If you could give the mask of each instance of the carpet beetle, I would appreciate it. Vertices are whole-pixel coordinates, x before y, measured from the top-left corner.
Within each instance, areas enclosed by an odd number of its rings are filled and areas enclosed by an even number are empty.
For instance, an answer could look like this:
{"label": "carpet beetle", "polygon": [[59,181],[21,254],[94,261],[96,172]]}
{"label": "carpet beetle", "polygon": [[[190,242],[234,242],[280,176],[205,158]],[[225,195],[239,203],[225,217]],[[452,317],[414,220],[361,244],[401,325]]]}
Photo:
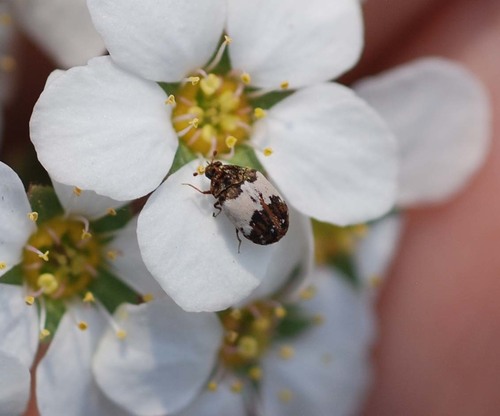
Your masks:
{"label": "carpet beetle", "polygon": [[211,181],[210,190],[202,191],[192,185],[188,184],[203,194],[212,194],[217,200],[214,205],[218,212],[213,214],[215,218],[222,210],[235,227],[238,240],[240,245],[239,231],[249,240],[260,245],[268,245],[277,242],[286,234],[289,224],[289,217],[287,205],[279,193],[263,174],[254,169],[231,165],[226,165],[219,161],[211,161],[207,165],[203,174]]}

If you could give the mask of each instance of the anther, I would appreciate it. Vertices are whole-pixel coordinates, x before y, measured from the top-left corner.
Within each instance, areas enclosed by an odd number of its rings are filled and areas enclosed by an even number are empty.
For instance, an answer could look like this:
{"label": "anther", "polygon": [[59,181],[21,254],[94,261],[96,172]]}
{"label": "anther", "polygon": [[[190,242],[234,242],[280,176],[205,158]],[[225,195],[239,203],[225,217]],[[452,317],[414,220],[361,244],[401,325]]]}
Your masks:
{"label": "anther", "polygon": [[43,273],[38,277],[37,282],[38,287],[42,290],[44,294],[50,295],[54,293],[59,287],[59,283],[53,274],[49,273]]}
{"label": "anther", "polygon": [[36,248],[30,245],[26,245],[25,248],[26,249],[32,252],[37,254],[39,258],[45,260],[43,261],[48,262],[49,260],[48,254],[49,256],[49,250],[42,252]]}
{"label": "anther", "polygon": [[230,387],[232,392],[235,393],[240,393],[243,389],[243,384],[240,380],[236,380],[232,382]]}
{"label": "anther", "polygon": [[121,329],[120,328],[117,332],[116,330],[116,337],[120,340],[124,340],[127,336],[127,332],[125,330]]}
{"label": "anther", "polygon": [[107,210],[107,214],[110,216],[115,216],[117,215],[117,211],[113,208],[108,208]]}
{"label": "anther", "polygon": [[225,338],[227,341],[228,342],[232,344],[235,342],[238,337],[238,332],[234,331],[229,331],[225,334]]}
{"label": "anther", "polygon": [[147,303],[148,302],[152,302],[150,301],[154,300],[154,295],[151,293],[145,293],[147,294],[143,294],[142,297],[143,302]]}
{"label": "anther", "polygon": [[254,116],[256,119],[260,119],[265,117],[267,114],[266,110],[263,109],[259,107],[256,107],[254,110]]}
{"label": "anther", "polygon": [[95,302],[95,298],[91,291],[87,291],[84,296],[83,298],[83,302],[88,303],[93,303]]}
{"label": "anther", "polygon": [[278,397],[281,402],[286,403],[290,402],[293,397],[293,395],[291,391],[287,389],[283,389],[278,392]]}
{"label": "anther", "polygon": [[378,275],[372,275],[369,279],[369,283],[372,288],[376,288],[380,287],[382,282],[382,278]]}
{"label": "anther", "polygon": [[279,354],[280,358],[287,360],[293,357],[295,353],[294,348],[288,345],[284,345],[280,347]]}
{"label": "anther", "polygon": [[88,329],[88,323],[85,321],[80,321],[77,323],[77,327],[82,331],[84,331]]}
{"label": "anther", "polygon": [[311,286],[305,289],[300,292],[299,296],[301,300],[309,300],[313,298],[316,294],[316,288],[313,286]]}
{"label": "anther", "polygon": [[263,155],[266,157],[268,157],[272,155],[273,153],[273,151],[271,147],[267,147],[263,149]]}
{"label": "anther", "polygon": [[283,90],[285,90],[289,88],[289,83],[288,81],[284,81],[280,83],[280,88]]}
{"label": "anther", "polygon": [[195,86],[196,85],[200,82],[200,77],[196,76],[192,76],[185,78],[185,80],[183,81],[191,83],[191,85]]}
{"label": "anther", "polygon": [[251,380],[258,381],[262,379],[262,377],[263,373],[261,368],[257,366],[254,366],[249,369],[248,374]]}
{"label": "anther", "polygon": [[234,319],[238,320],[242,318],[242,311],[240,309],[234,308],[228,313]]}
{"label": "anther", "polygon": [[215,392],[218,388],[218,383],[216,381],[212,380],[207,384],[207,389],[212,392]]}
{"label": "anther", "polygon": [[171,94],[171,95],[168,96],[167,100],[165,100],[165,104],[169,105],[174,106],[176,105],[176,101],[175,96]]}
{"label": "anther", "polygon": [[42,341],[46,338],[51,335],[50,331],[45,328],[44,328],[40,331],[39,335],[39,339]]}
{"label": "anther", "polygon": [[248,336],[244,336],[240,338],[237,348],[239,355],[247,359],[255,358],[258,354],[258,344],[256,339],[252,337]]}
{"label": "anther", "polygon": [[274,308],[274,314],[277,318],[281,319],[285,317],[287,313],[286,309],[282,306],[278,306]]}
{"label": "anther", "polygon": [[203,165],[199,165],[196,169],[196,170],[198,174],[199,175],[203,175],[205,172],[205,167]]}
{"label": "anther", "polygon": [[81,237],[81,241],[82,240],[90,239],[92,236],[92,234],[86,230],[84,229],[82,229]]}
{"label": "anther", "polygon": [[78,188],[79,187],[74,187],[73,190],[73,194],[77,196],[80,196],[82,192],[82,189]]}
{"label": "anther", "polygon": [[314,325],[318,325],[318,326],[323,324],[325,320],[324,316],[320,314],[317,314],[312,317],[312,321]]}
{"label": "anther", "polygon": [[6,262],[2,262],[4,261],[0,262],[0,270],[3,270],[7,268],[7,266]]}
{"label": "anther", "polygon": [[227,45],[231,44],[232,43],[232,39],[228,36],[224,34],[224,40],[218,50],[214,58],[211,63],[208,64],[205,68],[206,71],[209,72],[219,64],[220,60],[221,60]]}
{"label": "anther", "polygon": [[24,300],[26,304],[26,305],[31,306],[34,304],[35,300],[36,299],[32,296],[28,295],[29,296],[25,296]]}
{"label": "anther", "polygon": [[251,77],[249,73],[245,72],[240,75],[240,79],[245,85],[249,85],[251,81]]}
{"label": "anther", "polygon": [[204,78],[200,81],[200,87],[204,94],[208,96],[210,96],[214,94],[220,87],[222,85],[222,81],[220,77],[212,73],[210,73]]}
{"label": "anther", "polygon": [[34,211],[27,214],[27,215],[29,219],[33,222],[36,222],[38,219],[38,212]]}

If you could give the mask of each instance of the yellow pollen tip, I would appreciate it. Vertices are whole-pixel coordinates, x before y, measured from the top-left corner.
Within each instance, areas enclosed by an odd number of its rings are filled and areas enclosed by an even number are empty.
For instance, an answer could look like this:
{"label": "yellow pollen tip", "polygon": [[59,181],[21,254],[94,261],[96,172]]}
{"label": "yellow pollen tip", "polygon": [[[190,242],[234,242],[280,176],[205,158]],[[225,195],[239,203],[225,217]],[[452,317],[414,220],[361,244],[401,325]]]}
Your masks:
{"label": "yellow pollen tip", "polygon": [[271,326],[271,322],[268,318],[264,317],[260,317],[260,318],[255,319],[253,323],[253,327],[258,331],[263,332],[267,331],[270,327]]}
{"label": "yellow pollen tip", "polygon": [[117,211],[113,208],[108,208],[107,213],[110,216],[115,216],[117,215]]}
{"label": "yellow pollen tip", "polygon": [[232,43],[232,38],[227,35],[224,35],[224,40],[225,38],[224,42],[227,45]]}
{"label": "yellow pollen tip", "polygon": [[11,56],[2,56],[0,59],[0,68],[5,72],[10,72],[14,71],[17,65],[16,60]]}
{"label": "yellow pollen tip", "polygon": [[29,213],[27,215],[28,217],[31,221],[36,222],[38,220],[38,216],[39,216],[38,212],[34,212],[36,211]]}
{"label": "yellow pollen tip", "polygon": [[287,403],[291,401],[293,397],[293,395],[291,391],[287,389],[283,389],[278,392],[278,396],[279,400],[283,402],[283,403]]}
{"label": "yellow pollen tip", "polygon": [[225,335],[226,340],[230,343],[234,343],[238,337],[238,332],[234,331],[228,331]]}
{"label": "yellow pollen tip", "polygon": [[233,136],[228,136],[225,141],[226,146],[230,149],[232,149],[236,144],[238,140]]}
{"label": "yellow pollen tip", "polygon": [[319,314],[313,316],[312,321],[314,325],[322,325],[324,323],[325,319],[323,315]]}
{"label": "yellow pollen tip", "polygon": [[106,257],[110,260],[115,260],[118,256],[119,254],[117,250],[110,250],[106,252]]}
{"label": "yellow pollen tip", "polygon": [[73,190],[73,194],[77,196],[80,196],[82,192],[82,189],[78,188],[79,187],[74,187]]}
{"label": "yellow pollen tip", "polygon": [[83,298],[83,302],[88,303],[93,303],[95,302],[95,298],[91,291],[87,291],[84,296]]}
{"label": "yellow pollen tip", "polygon": [[265,117],[267,114],[266,110],[263,109],[259,107],[256,107],[254,110],[254,116],[256,119],[260,119]]}
{"label": "yellow pollen tip", "polygon": [[288,81],[284,81],[280,84],[280,88],[283,90],[285,90],[289,88],[289,83]]}
{"label": "yellow pollen tip", "polygon": [[199,123],[199,119],[197,118],[192,118],[194,119],[190,120],[188,124],[192,127],[196,129],[197,128],[198,128]]}
{"label": "yellow pollen tip", "polygon": [[220,77],[212,73],[210,73],[204,78],[200,81],[200,87],[203,92],[205,95],[210,96],[214,94],[221,86],[222,85],[222,81]]}
{"label": "yellow pollen tip", "polygon": [[153,300],[154,300],[154,295],[150,293],[145,293],[147,294],[142,295],[142,299],[145,303],[150,302]]}
{"label": "yellow pollen tip", "polygon": [[125,330],[121,329],[117,331],[116,332],[116,337],[120,340],[124,340],[127,336],[127,332]]}
{"label": "yellow pollen tip", "polygon": [[258,344],[256,339],[252,337],[248,336],[243,336],[239,341],[237,347],[238,352],[242,357],[247,358],[255,358],[258,353]]}
{"label": "yellow pollen tip", "polygon": [[198,84],[200,81],[200,77],[196,76],[192,76],[187,78],[187,81],[191,83],[193,86]]}
{"label": "yellow pollen tip", "polygon": [[263,155],[267,157],[271,156],[273,153],[273,152],[272,148],[268,147],[266,147],[263,151]]}
{"label": "yellow pollen tip", "polygon": [[293,357],[295,353],[294,348],[288,345],[282,345],[279,351],[279,355],[281,359],[287,360]]}
{"label": "yellow pollen tip", "polygon": [[299,296],[301,300],[309,300],[313,298],[316,294],[316,290],[315,287],[311,286],[302,291]]}
{"label": "yellow pollen tip", "polygon": [[36,299],[32,296],[25,296],[24,300],[26,304],[26,305],[31,306],[34,304],[35,300]]}
{"label": "yellow pollen tip", "polygon": [[84,331],[88,329],[88,323],[84,321],[81,321],[77,323],[77,327],[82,331]]}
{"label": "yellow pollen tip", "polygon": [[211,125],[209,124],[205,124],[202,128],[201,133],[202,139],[208,143],[211,143],[213,138],[217,136],[217,132],[215,128]]}
{"label": "yellow pollen tip", "polygon": [[176,105],[176,101],[175,96],[171,94],[171,95],[168,96],[167,100],[165,100],[165,104],[169,105],[174,106]]}
{"label": "yellow pollen tip", "polygon": [[217,391],[218,387],[218,383],[216,381],[212,380],[207,384],[207,389],[212,392],[213,392]]}
{"label": "yellow pollen tip", "polygon": [[251,77],[249,73],[245,72],[240,75],[240,77],[241,81],[246,85],[250,84],[251,81]]}
{"label": "yellow pollen tip", "polygon": [[41,330],[39,335],[39,339],[42,340],[43,340],[49,336],[51,335],[50,331],[44,328],[44,329]]}
{"label": "yellow pollen tip", "polygon": [[258,381],[262,379],[262,377],[263,373],[261,368],[256,366],[249,368],[248,374],[251,379],[255,381]]}
{"label": "yellow pollen tip", "polygon": [[7,268],[7,264],[4,262],[0,262],[0,270],[3,270]]}
{"label": "yellow pollen tip", "polygon": [[205,171],[205,167],[201,165],[199,165],[196,170],[199,175],[203,175]]}
{"label": "yellow pollen tip", "polygon": [[232,318],[237,320],[241,319],[242,315],[242,313],[240,309],[232,309],[229,314]]}
{"label": "yellow pollen tip", "polygon": [[49,273],[44,273],[39,276],[37,280],[37,285],[44,291],[42,292],[49,295],[52,294],[59,288],[59,284],[57,280],[53,274]]}
{"label": "yellow pollen tip", "polygon": [[39,253],[38,256],[38,257],[42,259],[46,262],[50,261],[49,260],[49,250],[47,250],[47,251],[43,253]]}
{"label": "yellow pollen tip", "polygon": [[232,392],[236,393],[240,393],[243,389],[243,383],[239,380],[237,380],[233,382],[230,387]]}
{"label": "yellow pollen tip", "polygon": [[92,236],[92,234],[87,231],[84,229],[83,228],[81,236],[81,240],[85,240],[91,238]]}
{"label": "yellow pollen tip", "polygon": [[274,308],[274,314],[277,318],[281,319],[285,317],[287,313],[286,309],[285,308],[281,306],[276,306],[278,307]]}
{"label": "yellow pollen tip", "polygon": [[374,275],[369,278],[369,283],[372,288],[376,288],[380,287],[382,283],[382,279],[381,277],[377,275]]}

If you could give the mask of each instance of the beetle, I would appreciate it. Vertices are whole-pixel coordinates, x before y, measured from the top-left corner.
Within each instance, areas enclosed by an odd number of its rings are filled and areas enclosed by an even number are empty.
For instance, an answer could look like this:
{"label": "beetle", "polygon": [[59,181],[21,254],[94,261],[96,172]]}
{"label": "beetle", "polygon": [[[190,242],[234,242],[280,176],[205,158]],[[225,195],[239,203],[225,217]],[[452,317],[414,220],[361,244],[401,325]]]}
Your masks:
{"label": "beetle", "polygon": [[[214,160],[208,162],[204,172],[205,176],[211,181],[209,190],[203,191],[190,184],[186,184],[203,194],[212,194],[217,200],[213,207],[219,211],[212,214],[216,218],[222,210],[236,228],[236,234],[239,242],[238,253],[241,245],[241,240],[239,236],[239,231],[246,238],[256,244],[267,245],[278,242],[287,232],[289,225],[289,216],[287,204],[279,193],[263,174],[255,169],[227,164]],[[192,175],[197,176],[198,172]]]}

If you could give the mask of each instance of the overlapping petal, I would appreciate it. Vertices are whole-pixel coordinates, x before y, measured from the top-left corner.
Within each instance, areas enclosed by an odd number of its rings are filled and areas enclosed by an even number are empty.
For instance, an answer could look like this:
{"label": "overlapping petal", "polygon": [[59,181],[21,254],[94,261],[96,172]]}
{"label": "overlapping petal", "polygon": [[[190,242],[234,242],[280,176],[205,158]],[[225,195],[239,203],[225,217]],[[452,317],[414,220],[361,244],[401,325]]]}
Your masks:
{"label": "overlapping petal", "polygon": [[212,0],[208,2],[192,2],[181,0],[143,0],[139,2],[134,0],[87,0],[88,5],[94,24],[101,35],[114,61],[123,67],[144,78],[156,81],[178,82],[192,71],[203,66],[214,52],[222,34],[226,16],[226,0]]}
{"label": "overlapping petal", "polygon": [[137,306],[127,305],[120,307],[115,315],[118,323],[127,333],[127,337],[121,340],[117,338],[115,332],[111,329],[104,335],[94,359],[93,367],[97,382],[104,392],[113,400],[134,413],[146,416],[150,415],[171,414],[181,410],[193,400],[206,383],[215,362],[222,335],[222,328],[215,314],[194,314],[185,312],[173,302],[165,299],[151,302]]}
{"label": "overlapping petal", "polygon": [[258,154],[260,160],[280,189],[289,203],[303,213],[322,221],[343,225],[362,222],[378,217],[388,211],[393,206],[396,190],[396,180],[397,170],[395,141],[392,135],[378,115],[346,87],[334,83],[317,85],[300,90],[271,108],[266,117],[254,125],[253,142],[260,148],[271,147],[274,153],[268,157]]}
{"label": "overlapping petal", "polygon": [[5,164],[0,162],[0,217],[2,220],[0,222],[0,262],[4,263],[5,267],[0,269],[0,277],[20,262],[24,247],[30,235],[34,232],[36,228],[33,222],[28,219],[27,214],[32,211],[27,198],[23,184],[15,172]]}
{"label": "overlapping petal", "polygon": [[31,35],[43,49],[47,51],[56,61],[60,65],[67,68],[72,66],[85,64],[88,59],[102,54],[105,50],[104,43],[92,24],[85,0],[17,0],[12,2],[16,15],[16,19],[27,33]]}
{"label": "overlapping petal", "polygon": [[491,112],[487,95],[484,88],[468,70],[452,62],[439,58],[426,58],[415,61],[360,82],[355,88],[358,93],[372,105],[386,121],[399,140],[401,162],[400,185],[397,202],[401,206],[439,202],[449,198],[465,185],[482,164],[487,154],[491,137]]}
{"label": "overlapping petal", "polygon": [[16,356],[0,351],[0,416],[7,416],[18,415],[22,413],[26,407],[28,401],[30,390],[30,377],[29,368],[20,361]]}
{"label": "overlapping petal", "polygon": [[46,87],[35,106],[30,124],[31,136],[40,161],[56,181],[94,191],[118,200],[130,200],[146,194],[157,187],[169,169],[177,147],[177,137],[169,120],[171,108],[165,105],[165,94],[156,83],[140,79],[116,66],[108,56],[91,60],[87,66],[73,68],[53,79]]}
{"label": "overlapping petal", "polygon": [[[70,305],[71,311],[63,316],[47,353],[37,367],[37,385],[36,389],[38,406],[42,415],[60,415],[67,414],[70,408],[72,416],[82,416],[87,415],[106,416],[119,414],[124,416],[128,414],[106,398],[95,383],[91,367],[91,361],[97,345],[106,327],[107,323],[103,315],[92,305],[84,305],[78,301]],[[80,330],[76,324],[75,319],[82,320],[88,324],[88,329],[84,331]]]}
{"label": "overlapping petal", "polygon": [[39,332],[38,323],[38,316],[36,306],[28,306],[24,301],[24,289],[20,286],[0,284],[0,332],[1,336],[0,351],[15,355],[23,365],[29,368],[33,361],[37,349]]}
{"label": "overlapping petal", "polygon": [[137,227],[137,217],[134,217],[124,228],[119,230],[111,242],[107,245],[107,249],[115,252],[118,254],[116,258],[110,262],[110,266],[114,271],[116,276],[118,276],[137,292],[143,295],[150,294],[157,298],[166,295],[157,282],[149,272],[143,262],[138,244],[136,231]]}
{"label": "overlapping petal", "polygon": [[268,246],[257,245],[242,237],[241,249],[238,253],[238,243],[234,226],[223,213],[214,218],[213,213],[217,211],[213,206],[215,199],[209,195],[203,195],[185,184],[190,184],[202,190],[209,189],[210,180],[200,176],[194,178],[192,174],[196,170],[197,162],[186,165],[167,179],[150,198],[139,216],[138,225],[138,241],[144,261],[147,267],[165,291],[170,296],[184,309],[190,311],[213,311],[225,309],[248,296],[266,275],[269,264],[281,242]]}
{"label": "overlapping petal", "polygon": [[76,194],[73,186],[63,184],[56,181],[52,180],[53,187],[62,206],[67,214],[81,215],[90,220],[94,220],[103,217],[109,213],[109,209],[117,209],[126,204],[128,201],[117,201],[112,199],[95,193],[96,192],[83,190],[79,195]]}
{"label": "overlapping petal", "polygon": [[[313,327],[290,343],[294,350],[294,356],[285,360],[280,357],[279,351],[282,344],[277,344],[265,357],[262,365],[264,375],[261,388],[264,413],[279,416],[299,416],[310,414],[325,416],[333,414],[341,416],[357,414],[370,379],[371,373],[369,358],[370,347],[373,339],[373,324],[369,304],[365,298],[348,286],[342,277],[325,270],[320,270],[316,272],[316,297],[299,305],[313,315],[320,314],[325,321],[320,325]],[[280,397],[287,398],[280,401]]]}
{"label": "overlapping petal", "polygon": [[230,56],[233,67],[249,72],[252,78],[252,85],[266,88],[273,87],[277,88],[283,81],[289,81],[291,87],[295,88],[314,84],[335,78],[353,66],[359,57],[363,43],[362,17],[359,4],[350,0],[311,0],[306,7],[299,1],[263,0],[246,1],[242,0],[230,0],[228,4],[228,33],[234,39],[230,47]]}

